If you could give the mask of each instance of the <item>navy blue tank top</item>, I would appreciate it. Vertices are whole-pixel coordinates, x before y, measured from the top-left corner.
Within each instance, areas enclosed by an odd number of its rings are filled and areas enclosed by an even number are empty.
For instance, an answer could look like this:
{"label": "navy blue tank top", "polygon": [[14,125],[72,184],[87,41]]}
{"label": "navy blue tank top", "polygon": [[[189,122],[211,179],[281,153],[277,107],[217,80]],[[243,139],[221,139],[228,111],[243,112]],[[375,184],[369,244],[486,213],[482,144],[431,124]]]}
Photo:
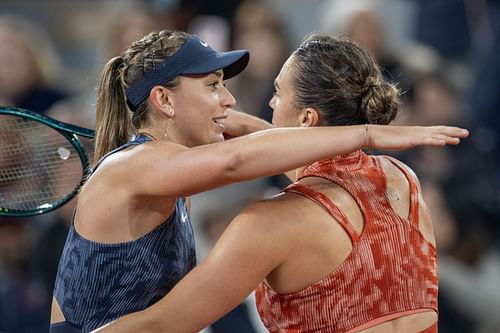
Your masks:
{"label": "navy blue tank top", "polygon": [[[126,314],[144,309],[159,300],[175,286],[196,264],[193,229],[187,211],[184,197],[177,200],[175,209],[169,219],[145,235],[133,241],[113,244],[102,244],[86,239],[79,235],[72,224],[69,231],[60,262],[55,284],[54,295],[68,323],[83,332],[88,332]],[[107,154],[102,160],[111,154],[131,146],[150,141],[148,137],[139,135],[126,144]]]}

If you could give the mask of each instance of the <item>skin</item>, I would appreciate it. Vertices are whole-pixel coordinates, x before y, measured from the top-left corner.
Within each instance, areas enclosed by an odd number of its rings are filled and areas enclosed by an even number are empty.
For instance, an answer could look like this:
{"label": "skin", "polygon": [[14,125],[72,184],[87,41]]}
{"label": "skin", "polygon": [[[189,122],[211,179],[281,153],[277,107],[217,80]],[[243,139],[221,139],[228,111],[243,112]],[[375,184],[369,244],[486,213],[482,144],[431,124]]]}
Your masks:
{"label": "skin", "polygon": [[[294,193],[284,193],[275,197],[252,204],[236,217],[226,229],[207,258],[187,275],[169,294],[152,306],[142,311],[125,316],[96,331],[100,333],[123,332],[196,332],[207,326],[240,303],[264,280],[278,293],[288,293],[298,291],[323,278],[343,262],[353,248],[350,239],[339,223],[335,223],[330,215],[312,201]],[[274,111],[273,124],[282,127],[294,126],[301,127],[312,127],[320,125],[320,114],[313,108],[297,108],[292,104],[293,90],[289,83],[290,59],[283,67],[275,82],[276,92],[270,103]],[[314,177],[300,181],[324,193],[334,200],[358,230],[362,230],[364,223],[361,213],[353,198],[343,188]],[[371,333],[388,332],[417,332],[426,328],[438,319],[434,311],[430,311],[396,319],[364,330]],[[409,209],[409,185],[407,180],[397,168],[388,163],[382,163],[383,167],[388,176],[388,183],[391,188],[391,203],[398,214],[407,218]],[[434,243],[431,220],[428,211],[422,201],[419,228],[426,239]],[[296,154],[296,147],[290,146]]]}

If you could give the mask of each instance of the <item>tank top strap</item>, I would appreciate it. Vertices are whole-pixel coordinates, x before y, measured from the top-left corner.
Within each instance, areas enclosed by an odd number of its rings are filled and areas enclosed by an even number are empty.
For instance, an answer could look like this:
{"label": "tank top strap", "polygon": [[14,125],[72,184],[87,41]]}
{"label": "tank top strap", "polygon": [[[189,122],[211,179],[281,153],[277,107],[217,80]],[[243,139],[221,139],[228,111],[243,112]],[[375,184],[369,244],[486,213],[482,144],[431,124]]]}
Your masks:
{"label": "tank top strap", "polygon": [[326,209],[331,216],[337,220],[348,234],[350,238],[352,243],[355,244],[359,240],[360,236],[355,229],[346,216],[334,203],[329,197],[322,193],[315,190],[309,186],[299,183],[293,183],[281,191],[284,192],[289,192],[294,193],[305,196],[318,204]]}
{"label": "tank top strap", "polygon": [[407,179],[409,183],[410,189],[410,206],[409,219],[411,224],[416,224],[418,228],[419,207],[418,188],[415,177],[411,173],[409,169],[403,163],[392,157],[384,155],[383,157],[390,162],[395,166],[404,174]]}
{"label": "tank top strap", "polygon": [[127,148],[131,146],[135,146],[141,144],[152,141],[152,139],[146,135],[142,134],[133,135],[129,142],[126,143],[110,151],[100,158],[100,159],[96,164],[92,170],[93,173],[103,161],[109,156],[117,152]]}

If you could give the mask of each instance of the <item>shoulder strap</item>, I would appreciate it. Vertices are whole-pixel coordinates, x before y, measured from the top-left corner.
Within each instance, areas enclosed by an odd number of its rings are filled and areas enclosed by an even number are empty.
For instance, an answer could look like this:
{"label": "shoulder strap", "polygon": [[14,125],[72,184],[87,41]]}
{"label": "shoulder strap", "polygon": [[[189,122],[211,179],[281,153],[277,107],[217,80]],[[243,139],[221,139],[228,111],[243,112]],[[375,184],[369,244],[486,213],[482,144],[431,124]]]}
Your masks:
{"label": "shoulder strap", "polygon": [[293,183],[284,189],[283,192],[290,192],[302,195],[312,200],[325,208],[331,216],[337,220],[342,226],[348,234],[353,244],[357,242],[360,236],[350,222],[343,212],[337,207],[329,197],[322,193],[315,190],[310,187],[300,183]]}
{"label": "shoulder strap", "polygon": [[410,223],[418,226],[419,207],[418,188],[416,181],[414,177],[411,173],[407,166],[398,160],[392,157],[388,156],[382,156],[389,161],[394,165],[404,174],[407,179],[409,183],[410,189],[410,206],[409,217]]}
{"label": "shoulder strap", "polygon": [[130,141],[110,151],[100,158],[100,159],[96,164],[92,170],[93,173],[103,161],[109,156],[115,153],[131,146],[138,145],[147,142],[151,141],[151,139],[145,135],[141,134],[137,134],[139,135],[134,135]]}

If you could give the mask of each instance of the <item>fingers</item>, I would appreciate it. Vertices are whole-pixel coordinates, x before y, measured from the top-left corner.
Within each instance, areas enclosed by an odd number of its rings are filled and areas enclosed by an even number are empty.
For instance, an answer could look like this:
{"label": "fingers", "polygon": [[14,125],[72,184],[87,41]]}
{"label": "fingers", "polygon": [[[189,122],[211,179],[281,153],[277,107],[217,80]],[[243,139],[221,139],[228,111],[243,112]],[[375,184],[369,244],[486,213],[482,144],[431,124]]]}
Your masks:
{"label": "fingers", "polygon": [[441,136],[439,139],[444,140],[446,144],[455,145],[457,145],[462,141],[459,139],[463,138],[467,138],[469,135],[469,131],[465,129],[457,127],[450,127],[445,126],[443,129]]}
{"label": "fingers", "polygon": [[[427,137],[423,139],[421,144],[427,146],[445,146],[446,144],[446,140],[445,140],[441,137],[435,135],[433,136]],[[419,143],[418,145],[420,145]]]}
{"label": "fingers", "polygon": [[443,126],[433,126],[429,128],[432,131],[431,136],[427,138],[429,140],[424,140],[424,144],[429,145],[437,146],[452,145],[458,145],[461,141],[462,138],[466,138],[469,136],[469,132],[465,129],[457,127]]}
{"label": "fingers", "polygon": [[435,138],[437,141],[442,142],[442,145],[446,145],[447,144],[452,145],[456,145],[460,143],[460,139],[459,138],[441,134],[437,135],[436,134]]}
{"label": "fingers", "polygon": [[449,137],[466,138],[469,136],[469,131],[465,129],[457,127],[447,126],[436,126],[437,131],[441,134],[449,136]]}
{"label": "fingers", "polygon": [[465,129],[457,127],[447,126],[399,126],[389,127],[374,125],[365,126],[365,129],[361,132],[365,139],[366,147],[372,147],[384,150],[403,150],[422,145],[433,146],[458,145],[461,140],[469,136],[469,132]]}

